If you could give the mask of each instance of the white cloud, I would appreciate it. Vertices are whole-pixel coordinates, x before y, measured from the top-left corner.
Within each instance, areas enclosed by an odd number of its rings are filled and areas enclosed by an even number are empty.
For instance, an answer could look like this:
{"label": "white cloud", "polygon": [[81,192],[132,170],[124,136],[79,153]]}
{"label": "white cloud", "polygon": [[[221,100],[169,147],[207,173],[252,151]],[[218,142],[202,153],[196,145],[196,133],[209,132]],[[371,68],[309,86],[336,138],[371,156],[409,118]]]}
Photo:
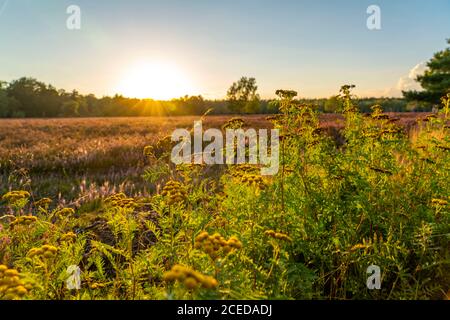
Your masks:
{"label": "white cloud", "polygon": [[425,62],[421,62],[412,68],[407,75],[401,77],[395,86],[388,89],[382,94],[385,96],[389,96],[398,97],[402,96],[402,91],[417,90],[421,90],[420,84],[416,81],[416,77],[423,74],[427,67]]}

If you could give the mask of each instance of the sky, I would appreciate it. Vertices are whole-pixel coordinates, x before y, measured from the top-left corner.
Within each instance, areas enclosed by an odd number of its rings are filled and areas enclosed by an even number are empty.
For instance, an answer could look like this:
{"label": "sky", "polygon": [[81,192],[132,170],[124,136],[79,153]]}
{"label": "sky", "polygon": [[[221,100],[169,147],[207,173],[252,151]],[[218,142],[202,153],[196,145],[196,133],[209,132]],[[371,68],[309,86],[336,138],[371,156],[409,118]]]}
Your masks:
{"label": "sky", "polygon": [[[273,98],[276,89],[292,89],[298,91],[301,97],[328,97],[337,93],[342,84],[355,84],[358,96],[400,96],[401,89],[418,88],[413,78],[425,69],[425,63],[436,52],[446,47],[446,39],[450,37],[450,0],[343,0],[239,0],[159,0],[0,0],[0,80],[9,81],[26,75],[67,90],[75,89],[82,93],[92,93],[98,96],[117,94],[166,98],[187,94],[198,95],[213,99],[223,98],[231,84],[242,76],[255,77],[262,98]],[[379,5],[381,16],[381,30],[367,29],[367,8],[371,5]],[[67,29],[67,7],[75,4],[81,9],[80,30]]]}

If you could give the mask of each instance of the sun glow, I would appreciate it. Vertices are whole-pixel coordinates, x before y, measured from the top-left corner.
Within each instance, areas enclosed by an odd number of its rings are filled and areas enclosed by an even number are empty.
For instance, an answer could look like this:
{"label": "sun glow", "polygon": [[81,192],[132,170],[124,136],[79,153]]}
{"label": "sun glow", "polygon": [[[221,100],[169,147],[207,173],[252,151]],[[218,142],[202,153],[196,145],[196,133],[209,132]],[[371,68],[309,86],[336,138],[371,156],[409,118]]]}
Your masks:
{"label": "sun glow", "polygon": [[162,63],[140,63],[129,69],[123,77],[118,87],[118,91],[126,97],[143,99],[146,98],[151,98],[157,100],[167,100],[180,97],[188,94],[192,94],[193,89],[191,83],[179,69],[173,65]]}

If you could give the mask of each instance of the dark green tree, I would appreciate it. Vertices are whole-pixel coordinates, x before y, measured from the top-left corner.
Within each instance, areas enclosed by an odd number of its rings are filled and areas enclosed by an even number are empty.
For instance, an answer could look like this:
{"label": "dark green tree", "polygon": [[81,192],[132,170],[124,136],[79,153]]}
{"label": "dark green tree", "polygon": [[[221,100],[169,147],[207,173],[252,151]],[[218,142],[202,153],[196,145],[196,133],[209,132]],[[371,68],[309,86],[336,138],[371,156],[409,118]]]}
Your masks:
{"label": "dark green tree", "polygon": [[79,110],[79,103],[76,101],[72,100],[68,100],[62,104],[60,112],[60,116],[67,117],[75,117],[80,115]]}
{"label": "dark green tree", "polygon": [[7,88],[8,84],[6,82],[0,81],[0,118],[12,118],[10,117],[20,118],[25,117],[25,113],[24,112],[20,110],[20,103],[14,98],[8,96]]}
{"label": "dark green tree", "polygon": [[35,79],[26,77],[11,82],[7,88],[7,96],[18,101],[20,106],[20,111],[29,117],[53,117],[58,115],[61,104],[61,98],[57,90],[52,86],[38,81]]}
{"label": "dark green tree", "polygon": [[0,82],[0,117],[8,117],[10,116],[9,107],[9,98],[8,100],[6,89],[5,91],[6,83],[1,81]]}
{"label": "dark green tree", "polygon": [[238,113],[255,113],[259,111],[260,102],[260,98],[257,92],[258,87],[257,87],[255,78],[240,77],[242,78],[238,81],[233,83],[229,89],[227,93],[228,108],[231,112]]}
{"label": "dark green tree", "polygon": [[[409,101],[418,101],[427,102],[435,104],[439,103],[441,97],[450,91],[450,46],[444,50],[435,53],[432,59],[427,64],[427,69],[423,75],[418,76],[416,80],[418,81],[424,90],[422,91],[403,91],[404,97]],[[450,44],[450,39],[448,39],[446,43]]]}

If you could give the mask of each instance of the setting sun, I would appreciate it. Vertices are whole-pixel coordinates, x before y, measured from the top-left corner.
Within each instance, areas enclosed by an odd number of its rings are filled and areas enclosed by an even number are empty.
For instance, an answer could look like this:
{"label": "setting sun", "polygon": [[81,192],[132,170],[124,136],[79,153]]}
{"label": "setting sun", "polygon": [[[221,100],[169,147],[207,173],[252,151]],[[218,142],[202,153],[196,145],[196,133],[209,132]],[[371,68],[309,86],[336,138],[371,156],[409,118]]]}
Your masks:
{"label": "setting sun", "polygon": [[164,63],[140,63],[129,69],[124,75],[118,87],[118,91],[125,96],[136,98],[150,98],[158,100],[167,100],[193,93],[192,92],[192,86],[183,73],[178,68],[173,65]]}

